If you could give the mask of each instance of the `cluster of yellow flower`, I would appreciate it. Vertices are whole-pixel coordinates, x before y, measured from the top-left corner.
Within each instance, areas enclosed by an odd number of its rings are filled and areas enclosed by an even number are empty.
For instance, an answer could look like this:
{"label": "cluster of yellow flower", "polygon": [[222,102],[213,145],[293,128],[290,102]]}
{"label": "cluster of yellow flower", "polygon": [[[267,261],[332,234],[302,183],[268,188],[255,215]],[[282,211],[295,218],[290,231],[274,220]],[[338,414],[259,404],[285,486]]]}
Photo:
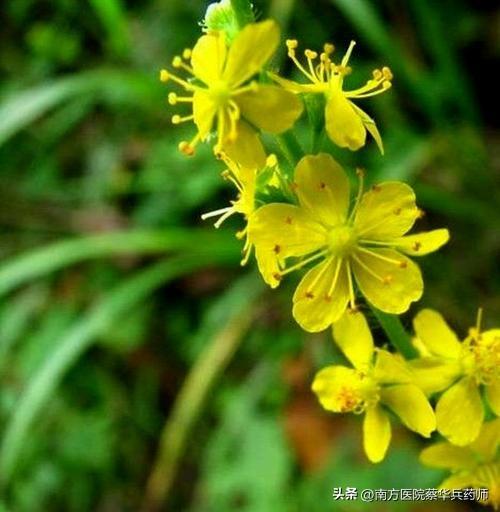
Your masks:
{"label": "cluster of yellow flower", "polygon": [[[159,78],[177,83],[187,92],[184,97],[170,91],[169,104],[188,103],[190,110],[187,116],[174,115],[171,122],[193,121],[197,131],[191,141],[180,142],[179,149],[187,155],[193,155],[198,142],[214,140],[214,154],[228,166],[222,175],[236,187],[237,197],[230,206],[205,214],[202,218],[217,217],[216,228],[233,213],[242,214],[247,226],[236,235],[244,240],[242,265],[248,262],[253,250],[262,278],[274,289],[288,272],[308,268],[293,296],[293,316],[302,328],[313,333],[332,327],[333,338],[353,367],[334,365],[319,370],[311,387],[324,408],[335,413],[365,413],[363,426],[364,448],[369,460],[376,462],[383,460],[391,438],[390,411],[407,427],[427,438],[436,428],[447,440],[423,451],[422,462],[451,468],[453,474],[442,487],[481,486],[489,488],[491,503],[499,504],[500,464],[496,450],[500,442],[500,419],[483,422],[486,410],[479,390],[484,389],[490,415],[500,415],[500,329],[481,332],[479,323],[461,344],[438,313],[424,309],[413,319],[416,336],[413,341],[420,357],[410,360],[384,349],[376,348],[366,319],[358,309],[356,296],[362,295],[371,306],[388,314],[402,314],[423,295],[423,279],[419,268],[409,256],[423,256],[440,248],[450,238],[447,229],[407,235],[421,214],[413,190],[405,183],[394,181],[380,183],[364,191],[364,171],[357,169],[358,189],[351,199],[350,177],[328,153],[304,155],[295,164],[294,172],[284,173],[275,155],[266,155],[260,132],[280,134],[290,129],[304,111],[303,95],[319,95],[325,133],[336,145],[354,151],[364,146],[368,131],[383,154],[382,139],[374,121],[352,101],[382,93],[391,87],[392,73],[387,67],[375,70],[371,79],[355,90],[344,90],[344,79],[351,71],[349,63],[354,41],[340,61],[334,61],[334,46],[326,43],[321,52],[305,49],[303,61],[297,57],[297,40],[287,40],[288,55],[309,83],[296,83],[264,69],[279,45],[280,31],[274,20],[248,24],[229,39],[225,31],[207,29],[194,46],[173,59],[172,67],[188,74],[187,79],[163,69]],[[435,411],[431,405],[438,393]]]}

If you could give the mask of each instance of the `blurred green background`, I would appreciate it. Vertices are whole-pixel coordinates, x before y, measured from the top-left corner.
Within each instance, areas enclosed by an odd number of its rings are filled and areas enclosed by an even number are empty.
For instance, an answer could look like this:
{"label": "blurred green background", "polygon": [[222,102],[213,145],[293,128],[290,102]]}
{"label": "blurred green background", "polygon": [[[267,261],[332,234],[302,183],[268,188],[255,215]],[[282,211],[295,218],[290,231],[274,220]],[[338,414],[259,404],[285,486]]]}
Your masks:
{"label": "blurred green background", "polygon": [[[375,510],[466,510],[455,503],[372,504],[333,502],[333,487],[382,488],[436,487],[442,474],[418,465],[417,454],[424,443],[397,426],[389,456],[380,466],[369,465],[361,451],[359,418],[329,415],[321,410],[309,388],[314,370],[335,360],[329,334],[307,335],[293,321],[289,307],[295,279],[291,278],[275,293],[264,289],[252,265],[240,269],[240,243],[233,238],[241,220],[232,218],[218,231],[200,220],[200,213],[224,206],[232,195],[219,176],[222,168],[203,144],[191,160],[177,153],[177,143],[190,134],[189,127],[171,127],[165,86],[158,82],[158,70],[197,38],[207,2],[194,0],[3,0],[0,12],[0,475],[1,512],[172,510],[181,512]],[[387,149],[382,158],[373,143],[354,154],[327,147],[348,167],[365,166],[369,180],[400,179],[413,184],[426,217],[418,223],[421,229],[448,226],[453,236],[447,247],[421,261],[426,283],[425,298],[402,319],[409,328],[414,311],[423,306],[439,309],[462,336],[474,322],[478,306],[484,307],[484,326],[491,327],[500,317],[499,133],[497,119],[498,88],[494,76],[500,49],[500,14],[496,1],[426,0],[256,0],[257,17],[276,17],[285,34],[314,49],[331,40],[341,52],[355,39],[351,85],[363,82],[374,67],[389,65],[395,74],[393,90],[361,105],[376,118]],[[295,131],[306,150],[310,144],[305,118]],[[294,72],[281,51],[274,62],[286,72]],[[380,345],[387,341],[374,324]]]}

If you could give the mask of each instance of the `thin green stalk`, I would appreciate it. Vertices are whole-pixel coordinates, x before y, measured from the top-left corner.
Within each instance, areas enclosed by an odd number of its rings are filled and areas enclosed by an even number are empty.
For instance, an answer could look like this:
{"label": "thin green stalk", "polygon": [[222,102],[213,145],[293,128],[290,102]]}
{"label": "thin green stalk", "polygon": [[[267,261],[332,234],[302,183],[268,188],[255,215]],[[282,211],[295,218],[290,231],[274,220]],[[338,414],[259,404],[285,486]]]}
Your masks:
{"label": "thin green stalk", "polygon": [[41,412],[61,381],[65,373],[104,331],[117,322],[156,289],[168,281],[189,273],[210,263],[218,262],[221,256],[215,247],[210,259],[207,254],[204,258],[193,255],[187,255],[159,262],[129,278],[112,290],[87,313],[68,329],[54,345],[55,349],[46,358],[32,375],[16,405],[13,415],[9,418],[3,434],[2,443],[0,447],[0,484],[4,486],[10,481],[34,421]]}
{"label": "thin green stalk", "polygon": [[235,15],[238,25],[240,29],[246,25],[255,21],[255,18],[251,2],[248,0],[231,0],[231,5]]}
{"label": "thin green stalk", "polygon": [[303,149],[292,131],[288,131],[275,137],[283,154],[288,161],[293,168],[297,163],[305,154]]}
{"label": "thin green stalk", "polygon": [[[252,275],[244,277],[244,289],[238,292],[240,304],[236,304],[232,294],[223,298],[224,308],[229,314],[229,318],[226,317],[224,324],[207,343],[205,348],[191,369],[177,397],[172,410],[165,424],[161,435],[158,454],[147,482],[144,501],[142,507],[142,512],[158,512],[167,498],[175,477],[179,463],[185,450],[187,441],[194,425],[201,412],[208,395],[215,382],[225,369],[251,324],[254,314],[252,305],[261,289],[260,282]],[[214,319],[208,318],[208,324]]]}
{"label": "thin green stalk", "polygon": [[411,343],[410,337],[404,328],[398,316],[386,313],[383,312],[372,306],[370,306],[379,323],[385,332],[389,340],[396,349],[407,359],[411,359],[417,357],[418,353]]}

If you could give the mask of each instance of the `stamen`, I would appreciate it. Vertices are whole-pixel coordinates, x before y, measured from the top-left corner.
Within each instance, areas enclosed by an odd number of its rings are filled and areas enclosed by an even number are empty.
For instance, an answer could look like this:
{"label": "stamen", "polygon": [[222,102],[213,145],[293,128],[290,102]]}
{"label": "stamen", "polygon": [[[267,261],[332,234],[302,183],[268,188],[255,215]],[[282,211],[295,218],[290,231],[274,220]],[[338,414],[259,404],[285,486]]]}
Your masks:
{"label": "stamen", "polygon": [[352,257],[362,268],[379,281],[383,283],[384,284],[389,284],[390,280],[392,279],[391,276],[382,277],[380,276],[369,267],[360,259],[354,254],[353,253]]}
{"label": "stamen", "polygon": [[182,55],[183,59],[188,60],[191,58],[192,54],[192,50],[189,48],[185,48],[183,51]]}
{"label": "stamen", "polygon": [[192,142],[182,141],[179,143],[178,148],[181,152],[187,156],[191,156],[194,155],[195,151],[195,147],[198,142],[199,142],[200,138],[199,134],[195,134],[197,135],[190,141]]}
{"label": "stamen", "polygon": [[168,94],[168,103],[171,105],[175,105],[178,103],[192,103],[193,101],[193,97],[182,96],[178,96],[176,93],[172,92]]}
{"label": "stamen", "polygon": [[174,124],[176,125],[184,122],[191,121],[194,119],[194,115],[190,115],[182,117],[180,115],[176,114],[172,116],[171,120],[172,124]]}
{"label": "stamen", "polygon": [[318,273],[309,287],[309,292],[312,294],[311,290],[316,287],[317,284],[330,266],[334,259],[334,258],[335,257],[331,256],[330,257],[326,259],[323,267],[319,273],[318,271]]}
{"label": "stamen", "polygon": [[350,307],[354,312],[356,309],[355,298],[352,274],[351,264],[349,259],[347,259],[347,271],[348,281],[349,293],[350,301],[349,299]]}
{"label": "stamen", "polygon": [[160,81],[162,82],[166,82],[168,81],[170,77],[168,71],[164,69],[163,68],[160,72]]}
{"label": "stamen", "polygon": [[356,174],[358,178],[358,192],[353,210],[352,210],[348,220],[349,223],[352,222],[357,211],[362,197],[363,196],[364,180],[364,176],[365,174],[363,169],[359,168],[356,169]]}
{"label": "stamen", "polygon": [[341,259],[340,257],[335,270],[335,274],[332,282],[325,298],[328,300],[331,299],[337,283],[341,268],[343,260],[342,257]]}
{"label": "stamen", "polygon": [[341,66],[344,68],[347,68],[347,65],[353,50],[356,43],[355,41],[351,41],[347,51],[343,58],[341,62]]}
{"label": "stamen", "polygon": [[316,77],[308,72],[301,64],[296,57],[296,53],[295,51],[298,46],[297,40],[287,40],[286,43],[288,50],[288,54],[289,58],[293,61],[296,66],[311,82],[315,83],[318,81]]}
{"label": "stamen", "polygon": [[194,75],[194,70],[189,65],[184,62],[180,56],[175,56],[172,62],[172,66],[177,69],[183,69],[192,75]]}
{"label": "stamen", "polygon": [[377,253],[369,249],[359,246],[358,245],[358,250],[365,253],[370,255],[371,256],[387,262],[398,266],[401,268],[406,268],[407,266],[407,262],[403,260],[397,260]]}
{"label": "stamen", "polygon": [[166,82],[170,80],[171,80],[177,83],[186,89],[186,90],[193,91],[200,88],[191,84],[185,80],[180,78],[175,75],[164,69],[160,71],[160,79],[162,82]]}
{"label": "stamen", "polygon": [[280,275],[283,276],[291,272],[301,268],[311,262],[316,260],[317,259],[325,256],[328,252],[327,250],[323,250],[301,261],[290,267],[286,268],[280,272]]}
{"label": "stamen", "polygon": [[235,210],[233,206],[230,206],[201,215],[202,220],[220,215],[220,217],[214,224],[214,228],[218,229],[226,219],[235,213]]}
{"label": "stamen", "polygon": [[324,52],[326,55],[330,55],[334,52],[335,48],[335,47],[333,44],[329,43],[325,43],[323,47]]}

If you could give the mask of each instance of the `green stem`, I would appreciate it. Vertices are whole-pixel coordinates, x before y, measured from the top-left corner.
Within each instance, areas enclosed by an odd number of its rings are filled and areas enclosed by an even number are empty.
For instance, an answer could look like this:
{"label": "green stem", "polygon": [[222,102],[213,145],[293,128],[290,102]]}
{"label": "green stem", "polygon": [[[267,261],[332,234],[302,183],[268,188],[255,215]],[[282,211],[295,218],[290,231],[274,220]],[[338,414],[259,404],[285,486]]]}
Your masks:
{"label": "green stem", "polygon": [[382,312],[374,307],[370,306],[379,323],[385,332],[389,340],[398,351],[407,359],[411,359],[417,357],[418,353],[411,343],[410,337],[404,328],[398,316]]}
{"label": "green stem", "polygon": [[292,131],[288,131],[284,133],[275,137],[283,154],[288,161],[293,168],[297,163],[304,155],[304,151],[293,132]]}
{"label": "green stem", "polygon": [[172,485],[179,464],[191,431],[200,414],[209,392],[216,380],[226,367],[252,321],[253,315],[251,311],[239,311],[220,331],[211,341],[191,370],[177,397],[171,413],[163,429],[160,440],[160,446],[158,455],[147,483],[145,497],[142,507],[143,512],[156,512],[160,510],[167,497]]}
{"label": "green stem", "polygon": [[239,28],[241,29],[246,26],[246,25],[255,21],[255,18],[251,2],[248,0],[230,0],[232,8],[234,12]]}

